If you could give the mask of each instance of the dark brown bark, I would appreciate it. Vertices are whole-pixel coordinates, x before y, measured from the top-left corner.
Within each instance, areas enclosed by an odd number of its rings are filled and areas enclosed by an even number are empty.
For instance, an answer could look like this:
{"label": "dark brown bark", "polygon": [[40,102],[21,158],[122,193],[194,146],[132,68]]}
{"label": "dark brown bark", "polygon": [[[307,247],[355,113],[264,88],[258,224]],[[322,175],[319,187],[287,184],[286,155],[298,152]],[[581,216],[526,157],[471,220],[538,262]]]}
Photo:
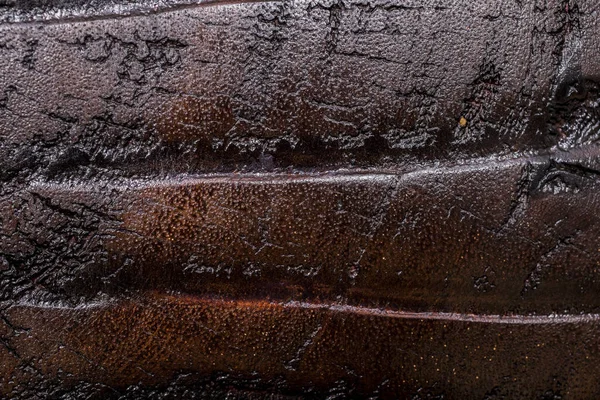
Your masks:
{"label": "dark brown bark", "polygon": [[19,0],[0,3],[0,394],[3,398],[313,398],[598,398],[600,292],[599,102],[598,1],[555,0],[526,2],[307,0],[288,2],[88,1]]}

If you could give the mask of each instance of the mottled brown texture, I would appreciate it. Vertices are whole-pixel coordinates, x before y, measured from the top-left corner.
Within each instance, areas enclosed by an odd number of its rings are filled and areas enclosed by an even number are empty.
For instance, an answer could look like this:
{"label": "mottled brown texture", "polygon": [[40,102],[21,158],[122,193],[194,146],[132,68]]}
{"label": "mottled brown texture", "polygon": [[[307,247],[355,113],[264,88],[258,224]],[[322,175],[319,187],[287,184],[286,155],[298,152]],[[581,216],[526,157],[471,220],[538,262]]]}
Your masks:
{"label": "mottled brown texture", "polygon": [[[164,181],[147,181],[110,187],[112,204],[98,208],[97,212],[113,216],[96,233],[105,237],[105,260],[96,260],[67,282],[63,274],[49,275],[44,284],[74,296],[107,291],[117,295],[125,290],[157,289],[252,298],[345,300],[353,304],[377,305],[422,311],[509,313],[596,312],[599,306],[598,238],[600,234],[598,187],[595,179],[568,172],[568,162],[553,164],[533,158],[483,164],[420,170],[403,174],[388,172],[373,173],[289,175],[281,174],[198,177]],[[31,193],[60,209],[77,211],[80,202],[87,201],[90,208],[107,190],[83,184],[77,186],[41,185],[30,188]]]}
{"label": "mottled brown texture", "polygon": [[600,234],[600,85],[598,1],[303,0],[276,2],[194,2],[187,0],[10,0],[0,4],[0,397],[20,399],[371,398],[530,399],[593,399],[599,396]]}
{"label": "mottled brown texture", "polygon": [[548,389],[576,398],[595,397],[598,393],[597,377],[600,367],[598,352],[589,350],[598,347],[599,316],[572,318],[541,317],[522,320],[518,317],[504,321],[498,317],[429,314],[421,317],[409,314],[313,305],[214,300],[146,294],[143,300],[73,309],[49,306],[22,305],[9,309],[8,314],[14,324],[28,326],[28,331],[13,338],[12,342],[22,360],[33,362],[37,373],[58,378],[67,386],[80,380],[102,383],[119,388],[129,385],[164,385],[173,371],[197,372],[222,371],[235,375],[260,377],[268,382],[279,379],[286,383],[275,392],[301,392],[310,389],[326,394],[336,382],[345,382],[339,389],[342,395],[363,395],[370,393],[380,398],[408,398],[421,392],[436,396],[445,393],[447,398],[484,398],[487,392],[511,398],[540,398]]}

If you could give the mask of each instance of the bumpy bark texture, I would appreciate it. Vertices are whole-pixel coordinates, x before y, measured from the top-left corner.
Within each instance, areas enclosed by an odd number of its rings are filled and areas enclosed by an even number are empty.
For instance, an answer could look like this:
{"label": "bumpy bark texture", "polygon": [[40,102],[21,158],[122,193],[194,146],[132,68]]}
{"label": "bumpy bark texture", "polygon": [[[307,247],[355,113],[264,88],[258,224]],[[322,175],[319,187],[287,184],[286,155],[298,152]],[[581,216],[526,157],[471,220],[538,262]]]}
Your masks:
{"label": "bumpy bark texture", "polygon": [[392,398],[431,399],[598,398],[600,369],[600,2],[596,0],[475,1],[469,0],[305,0],[241,3],[181,0],[0,0],[0,397],[17,399]]}

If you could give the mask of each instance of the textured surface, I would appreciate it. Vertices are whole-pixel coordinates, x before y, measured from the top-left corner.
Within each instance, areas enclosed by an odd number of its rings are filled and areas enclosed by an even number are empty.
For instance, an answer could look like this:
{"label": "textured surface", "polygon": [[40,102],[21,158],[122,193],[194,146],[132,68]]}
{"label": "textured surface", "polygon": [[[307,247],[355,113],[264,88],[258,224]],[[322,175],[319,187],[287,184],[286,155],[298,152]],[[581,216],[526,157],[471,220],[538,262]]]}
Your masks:
{"label": "textured surface", "polygon": [[20,0],[0,2],[0,398],[350,398],[597,398],[600,394],[600,190],[600,58],[597,1],[326,1],[245,2]]}

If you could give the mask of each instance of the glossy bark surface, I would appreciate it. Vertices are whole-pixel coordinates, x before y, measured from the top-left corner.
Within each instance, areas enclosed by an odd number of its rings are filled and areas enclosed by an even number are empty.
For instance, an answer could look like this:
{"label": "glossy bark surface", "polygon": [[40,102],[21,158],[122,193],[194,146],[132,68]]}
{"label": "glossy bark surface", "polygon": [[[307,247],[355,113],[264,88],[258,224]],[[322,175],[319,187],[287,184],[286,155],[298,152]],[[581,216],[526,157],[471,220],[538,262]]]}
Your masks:
{"label": "glossy bark surface", "polygon": [[15,1],[0,6],[0,398],[369,398],[594,398],[599,396],[600,297],[599,22],[597,1],[554,0],[525,2],[309,0],[276,2],[100,1]]}

